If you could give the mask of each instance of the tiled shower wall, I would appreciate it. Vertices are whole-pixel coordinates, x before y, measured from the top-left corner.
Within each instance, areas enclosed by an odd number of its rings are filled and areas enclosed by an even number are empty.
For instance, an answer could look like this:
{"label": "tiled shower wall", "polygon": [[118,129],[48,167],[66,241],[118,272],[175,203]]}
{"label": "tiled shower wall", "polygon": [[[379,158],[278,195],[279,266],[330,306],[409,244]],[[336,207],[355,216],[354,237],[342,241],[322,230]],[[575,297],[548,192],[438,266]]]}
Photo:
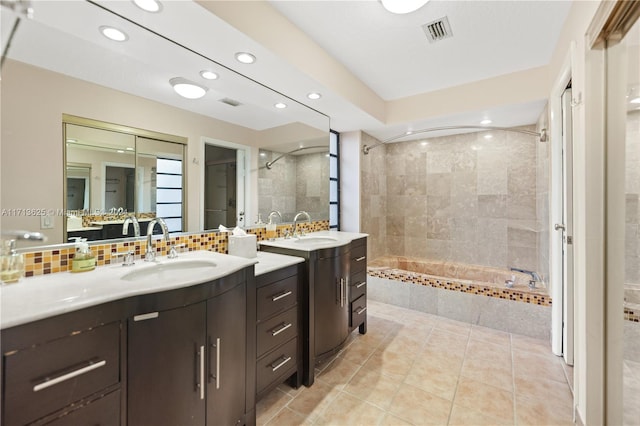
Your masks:
{"label": "tiled shower wall", "polygon": [[[506,268],[513,266],[530,270],[538,270],[538,221],[536,201],[537,137],[504,132],[481,132],[434,138],[414,142],[392,143],[372,150],[369,155],[362,155],[361,230],[372,235],[370,259],[386,254],[413,256]],[[363,133],[362,144],[370,144],[377,140]]]}
{"label": "tiled shower wall", "polygon": [[[550,174],[550,141],[543,143],[537,143],[536,178],[536,202],[537,222],[538,264],[537,271],[541,278],[548,286],[549,282],[550,255],[549,248],[549,220],[550,215],[549,196]],[[545,128],[549,130],[547,108],[545,108],[538,123],[538,130]]]}
{"label": "tiled shower wall", "polygon": [[625,283],[640,283],[640,261],[637,259],[640,254],[640,142],[640,111],[635,111],[627,113],[627,124],[625,168],[625,195],[626,199],[625,226]]}
{"label": "tiled shower wall", "polygon": [[259,161],[260,168],[258,174],[259,209],[262,219],[266,222],[269,213],[274,210],[280,211],[283,216],[283,222],[291,222],[298,211],[304,210],[309,213],[313,221],[328,220],[329,192],[329,161],[325,153],[320,153],[294,156],[286,155],[273,164],[271,169],[264,168],[265,163],[274,159],[282,154],[264,150],[260,150],[261,154]]}

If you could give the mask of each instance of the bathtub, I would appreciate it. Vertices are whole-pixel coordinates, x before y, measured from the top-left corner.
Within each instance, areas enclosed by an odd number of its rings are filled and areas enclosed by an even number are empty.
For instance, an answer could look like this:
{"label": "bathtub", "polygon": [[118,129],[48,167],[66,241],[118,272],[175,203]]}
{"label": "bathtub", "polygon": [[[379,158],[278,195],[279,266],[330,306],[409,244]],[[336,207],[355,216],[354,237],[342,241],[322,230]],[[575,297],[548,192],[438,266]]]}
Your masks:
{"label": "bathtub", "polygon": [[[552,301],[547,289],[542,282],[537,282],[535,288],[529,288],[530,275],[503,269],[452,262],[397,256],[385,256],[369,262],[367,270],[368,280],[367,289],[368,295],[371,299],[486,327],[546,339],[550,338]],[[514,284],[510,289],[504,284],[508,280],[513,280]]]}

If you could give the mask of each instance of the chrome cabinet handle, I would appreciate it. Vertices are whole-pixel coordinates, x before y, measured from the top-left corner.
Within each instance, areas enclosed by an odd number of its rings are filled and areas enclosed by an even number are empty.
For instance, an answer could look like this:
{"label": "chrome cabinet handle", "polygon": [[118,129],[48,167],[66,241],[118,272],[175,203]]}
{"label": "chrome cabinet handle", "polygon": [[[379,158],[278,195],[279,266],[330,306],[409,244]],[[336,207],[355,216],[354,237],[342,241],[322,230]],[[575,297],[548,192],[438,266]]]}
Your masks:
{"label": "chrome cabinet handle", "polygon": [[340,306],[343,307],[344,307],[344,278],[340,278]]}
{"label": "chrome cabinet handle", "polygon": [[198,385],[200,389],[200,399],[204,401],[205,393],[205,388],[204,384],[205,380],[204,376],[205,374],[205,348],[203,344],[202,346],[200,346],[199,354],[200,362],[200,381]]}
{"label": "chrome cabinet handle", "polygon": [[152,312],[150,313],[142,314],[134,316],[134,322],[141,321],[158,318],[159,316],[159,312]]}
{"label": "chrome cabinet handle", "polygon": [[68,373],[51,379],[47,379],[43,382],[34,386],[32,391],[37,392],[63,382],[79,376],[102,367],[106,365],[106,359],[98,362],[94,363],[90,361],[88,365]]}
{"label": "chrome cabinet handle", "polygon": [[366,259],[366,256],[364,256],[354,259],[358,262],[362,261]]}
{"label": "chrome cabinet handle", "polygon": [[272,301],[274,302],[279,300],[292,294],[292,291],[287,291],[285,292],[280,294],[276,296],[272,297]]}
{"label": "chrome cabinet handle", "polygon": [[221,365],[220,356],[221,348],[220,350],[221,343],[220,338],[216,338],[216,389],[220,389],[220,369]]}
{"label": "chrome cabinet handle", "polygon": [[275,336],[286,330],[292,326],[292,323],[282,323],[279,329],[272,331],[272,336]]}
{"label": "chrome cabinet handle", "polygon": [[363,313],[367,310],[367,307],[362,307],[364,308],[361,308],[357,311],[357,315],[361,315]]}
{"label": "chrome cabinet handle", "polygon": [[348,275],[345,279],[345,284],[343,296],[344,300],[344,304],[346,304],[348,300],[349,283],[349,279]]}
{"label": "chrome cabinet handle", "polygon": [[283,366],[293,358],[289,357],[286,357],[281,362],[274,366],[275,362],[272,365],[271,363],[272,371],[273,372],[274,372]]}
{"label": "chrome cabinet handle", "polygon": [[356,285],[357,290],[358,289],[366,285],[366,281],[364,281]]}

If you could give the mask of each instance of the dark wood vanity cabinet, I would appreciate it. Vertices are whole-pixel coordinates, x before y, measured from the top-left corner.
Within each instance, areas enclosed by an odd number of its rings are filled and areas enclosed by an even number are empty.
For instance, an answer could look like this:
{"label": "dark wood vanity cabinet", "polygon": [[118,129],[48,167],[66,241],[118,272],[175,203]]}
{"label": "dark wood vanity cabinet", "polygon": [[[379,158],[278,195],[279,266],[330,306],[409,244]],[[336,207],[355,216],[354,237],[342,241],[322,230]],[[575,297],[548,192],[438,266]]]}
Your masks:
{"label": "dark wood vanity cabinet", "polygon": [[367,308],[367,238],[361,238],[351,242],[349,269],[349,332],[353,331],[358,326],[360,334],[366,334],[367,318],[366,312]]}
{"label": "dark wood vanity cabinet", "polygon": [[303,363],[302,340],[302,304],[300,299],[302,295],[302,273],[304,269],[302,264],[298,264],[261,275],[256,278],[256,349],[257,353],[256,368],[256,400],[260,399],[285,380],[289,380],[290,385],[297,388],[302,384]]}

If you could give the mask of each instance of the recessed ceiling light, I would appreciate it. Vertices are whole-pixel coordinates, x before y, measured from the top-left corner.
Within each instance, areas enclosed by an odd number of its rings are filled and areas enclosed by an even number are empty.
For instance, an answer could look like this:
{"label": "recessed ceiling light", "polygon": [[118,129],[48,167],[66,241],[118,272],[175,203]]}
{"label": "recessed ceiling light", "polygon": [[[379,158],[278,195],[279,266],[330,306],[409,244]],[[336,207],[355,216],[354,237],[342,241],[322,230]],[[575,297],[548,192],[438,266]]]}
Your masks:
{"label": "recessed ceiling light", "polygon": [[130,147],[127,147],[126,150],[130,151],[134,151],[134,148]]}
{"label": "recessed ceiling light", "polygon": [[266,153],[262,152],[260,154],[261,157],[265,157],[266,155]]}
{"label": "recessed ceiling light", "polygon": [[285,103],[279,102],[275,104],[274,103],[274,107],[279,109],[283,109],[287,107],[287,105]]}
{"label": "recessed ceiling light", "polygon": [[473,145],[472,144],[471,149],[477,151],[481,149],[479,146]]}
{"label": "recessed ceiling light", "polygon": [[492,120],[488,119],[484,119],[479,123],[482,125],[487,125],[492,123]]}
{"label": "recessed ceiling light", "polygon": [[421,141],[421,146],[427,146],[428,144],[428,142],[427,141],[423,141],[422,143]]}
{"label": "recessed ceiling light", "polygon": [[409,130],[405,132],[405,135],[409,135],[413,134],[413,131]]}
{"label": "recessed ceiling light", "polygon": [[486,134],[485,136],[484,134],[484,139],[490,139],[494,136],[491,134]]}
{"label": "recessed ceiling light", "polygon": [[426,4],[430,0],[381,0],[383,7],[387,10],[392,13],[399,14],[404,14],[413,12],[417,10]]}
{"label": "recessed ceiling light", "polygon": [[178,94],[188,99],[197,99],[203,97],[206,93],[208,89],[184,78],[180,77],[176,77],[169,80],[170,83]]}
{"label": "recessed ceiling light", "polygon": [[118,150],[115,152],[119,153],[123,153],[126,151],[122,150]]}
{"label": "recessed ceiling light", "polygon": [[235,54],[235,57],[239,62],[247,64],[251,64],[255,62],[256,58],[253,54],[245,52],[239,52]]}
{"label": "recessed ceiling light", "polygon": [[120,42],[128,40],[127,34],[120,30],[116,28],[108,26],[102,26],[98,28],[103,35],[111,40]]}
{"label": "recessed ceiling light", "polygon": [[76,139],[68,138],[67,137],[66,142],[73,143],[77,142],[77,140]]}
{"label": "recessed ceiling light", "polygon": [[312,100],[316,100],[321,98],[322,95],[320,93],[314,92],[310,92],[312,93],[307,94],[307,97]]}
{"label": "recessed ceiling light", "polygon": [[212,71],[208,70],[204,70],[200,72],[200,75],[205,79],[210,80],[214,80],[219,78],[218,74]]}
{"label": "recessed ceiling light", "polygon": [[145,11],[154,13],[160,11],[162,7],[160,2],[156,0],[133,0],[134,4]]}
{"label": "recessed ceiling light", "polygon": [[629,102],[633,104],[640,104],[640,97],[636,97],[632,99]]}

